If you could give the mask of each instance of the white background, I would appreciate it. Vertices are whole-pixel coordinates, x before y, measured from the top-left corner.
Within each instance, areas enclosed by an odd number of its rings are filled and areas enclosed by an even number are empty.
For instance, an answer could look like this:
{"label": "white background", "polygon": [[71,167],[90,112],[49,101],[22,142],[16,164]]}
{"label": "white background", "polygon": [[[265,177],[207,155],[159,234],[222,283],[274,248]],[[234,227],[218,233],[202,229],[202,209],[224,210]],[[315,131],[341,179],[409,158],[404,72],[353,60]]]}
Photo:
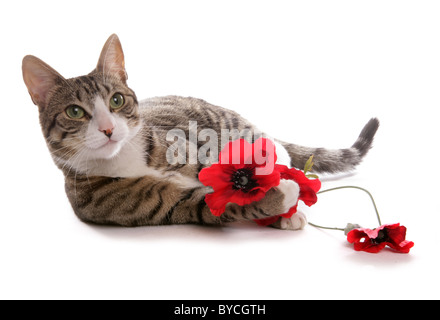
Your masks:
{"label": "white background", "polygon": [[[438,1],[87,1],[78,0],[67,4],[59,1],[4,1],[0,4],[1,60],[1,109],[0,298],[85,299],[384,299],[439,299],[439,190],[438,186],[440,78],[440,5]],[[374,194],[384,223],[400,222],[408,227],[407,239],[414,241],[415,246],[409,255],[396,254],[386,250],[376,255],[354,251],[341,232],[318,230],[308,226],[304,231],[290,232],[258,227],[251,223],[225,227],[171,226],[128,229],[84,224],[75,217],[64,193],[63,177],[51,160],[39,127],[37,107],[32,104],[21,77],[21,60],[27,53],[39,56],[67,78],[88,73],[94,68],[103,44],[111,33],[119,34],[125,52],[129,83],[140,98],[172,94],[197,97],[237,111],[273,136],[302,145],[337,148],[351,146],[366,121],[375,116],[382,122],[373,149],[355,174],[323,179],[323,188],[351,184],[366,187]],[[344,227],[347,222],[356,222],[370,228],[377,227],[373,209],[366,195],[348,190],[323,194],[315,206],[304,210],[311,222]]]}

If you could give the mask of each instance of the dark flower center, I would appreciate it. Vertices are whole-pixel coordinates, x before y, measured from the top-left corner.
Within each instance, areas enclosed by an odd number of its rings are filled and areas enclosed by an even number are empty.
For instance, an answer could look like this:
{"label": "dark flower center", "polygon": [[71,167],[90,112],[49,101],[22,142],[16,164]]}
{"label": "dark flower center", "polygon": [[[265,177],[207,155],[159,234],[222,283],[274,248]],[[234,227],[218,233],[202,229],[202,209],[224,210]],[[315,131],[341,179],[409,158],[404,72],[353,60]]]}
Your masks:
{"label": "dark flower center", "polygon": [[231,176],[231,181],[233,184],[232,188],[235,190],[240,190],[244,192],[248,192],[254,188],[258,185],[256,181],[253,179],[253,171],[249,169],[243,168],[244,169],[240,169],[233,173],[232,178]]}
{"label": "dark flower center", "polygon": [[388,241],[388,234],[386,230],[387,229],[383,229],[379,231],[377,236],[374,240],[373,238],[372,241],[374,244],[378,244],[383,242]]}

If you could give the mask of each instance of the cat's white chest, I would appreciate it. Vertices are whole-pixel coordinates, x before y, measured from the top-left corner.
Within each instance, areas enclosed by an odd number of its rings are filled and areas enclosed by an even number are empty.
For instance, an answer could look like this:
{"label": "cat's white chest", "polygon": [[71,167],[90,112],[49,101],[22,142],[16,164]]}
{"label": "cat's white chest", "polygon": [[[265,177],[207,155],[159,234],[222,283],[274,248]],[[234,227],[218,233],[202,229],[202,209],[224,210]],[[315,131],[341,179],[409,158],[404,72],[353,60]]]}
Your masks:
{"label": "cat's white chest", "polygon": [[103,172],[101,174],[116,177],[137,177],[144,176],[145,172],[148,168],[145,160],[143,155],[143,151],[139,147],[128,144],[123,147],[116,157],[105,161],[97,168],[94,169]]}
{"label": "cat's white chest", "polygon": [[114,158],[106,160],[100,160],[89,166],[88,175],[105,176],[127,178],[133,178],[147,176],[159,179],[169,179],[174,183],[186,188],[197,187],[203,186],[198,179],[187,177],[175,172],[167,172],[149,167],[146,160],[145,153],[145,147],[140,134],[131,141],[123,146],[118,154]]}

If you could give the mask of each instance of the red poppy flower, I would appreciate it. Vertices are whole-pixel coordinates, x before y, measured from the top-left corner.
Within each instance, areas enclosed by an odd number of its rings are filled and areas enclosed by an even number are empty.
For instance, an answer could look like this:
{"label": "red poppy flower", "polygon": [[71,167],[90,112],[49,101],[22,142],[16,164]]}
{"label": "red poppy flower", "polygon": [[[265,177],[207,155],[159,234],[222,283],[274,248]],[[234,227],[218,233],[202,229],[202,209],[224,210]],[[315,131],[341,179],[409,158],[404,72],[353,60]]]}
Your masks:
{"label": "red poppy flower", "polygon": [[383,225],[375,229],[360,228],[352,230],[347,234],[347,241],[354,244],[354,249],[357,251],[365,251],[371,253],[379,253],[386,245],[398,252],[403,253],[409,253],[410,249],[414,246],[413,242],[405,240],[406,236],[406,227],[398,224],[393,224]]}
{"label": "red poppy flower", "polygon": [[241,206],[260,200],[264,197],[267,191],[280,184],[280,174],[277,170],[273,170],[277,158],[274,145],[270,140],[263,138],[259,138],[253,145],[242,139],[229,142],[221,152],[219,158],[219,162],[201,170],[199,174],[199,180],[206,186],[211,186],[214,190],[214,192],[205,196],[205,201],[214,215],[219,216],[224,213],[227,203],[235,203]]}
{"label": "red poppy flower", "polygon": [[[281,179],[293,180],[299,185],[300,193],[298,199],[303,201],[307,206],[311,206],[317,202],[317,193],[321,187],[321,183],[319,179],[311,179],[307,178],[304,172],[300,170],[293,168],[289,169],[287,166],[281,165],[276,165],[275,170],[279,171]],[[297,211],[298,201],[295,206],[291,207],[287,213],[276,216],[263,219],[253,220],[258,224],[262,226],[266,226],[275,223],[280,217],[291,218]]]}

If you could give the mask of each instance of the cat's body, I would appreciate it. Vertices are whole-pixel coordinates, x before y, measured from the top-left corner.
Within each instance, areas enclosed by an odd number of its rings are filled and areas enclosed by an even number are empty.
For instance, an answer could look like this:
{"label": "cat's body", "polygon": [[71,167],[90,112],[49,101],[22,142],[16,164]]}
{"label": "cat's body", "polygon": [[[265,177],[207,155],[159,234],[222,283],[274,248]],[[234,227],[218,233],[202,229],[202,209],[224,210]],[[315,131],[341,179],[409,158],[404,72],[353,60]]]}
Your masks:
{"label": "cat's body", "polygon": [[[197,138],[203,138],[206,131],[217,133],[214,153],[218,154],[225,142],[222,135],[225,130],[240,132],[240,137],[252,142],[263,134],[253,125],[234,112],[208,103],[199,99],[172,96],[148,99],[138,103],[135,93],[127,87],[122,49],[118,38],[113,34],[104,46],[97,68],[89,75],[71,79],[65,79],[42,61],[29,55],[23,61],[23,76],[34,103],[39,106],[42,130],[55,162],[65,175],[67,195],[76,214],[84,221],[96,223],[130,226],[191,223],[214,224],[230,221],[260,219],[285,213],[296,203],[299,191],[296,182],[282,180],[279,186],[270,190],[263,200],[244,206],[229,204],[221,217],[212,216],[204,200],[205,195],[213,190],[202,185],[198,179],[198,173],[210,162],[191,161],[191,151],[201,151],[205,144]],[[362,159],[370,148],[379,121],[372,118],[351,148],[336,150],[303,147],[275,140],[279,162],[293,167],[302,168],[309,157],[314,154],[316,172],[338,172],[352,170]],[[170,161],[170,148],[176,141],[168,136],[172,130],[182,132],[186,151],[177,161]],[[280,219],[276,226],[286,229],[295,229],[303,226],[306,220],[298,213],[291,219]]]}

